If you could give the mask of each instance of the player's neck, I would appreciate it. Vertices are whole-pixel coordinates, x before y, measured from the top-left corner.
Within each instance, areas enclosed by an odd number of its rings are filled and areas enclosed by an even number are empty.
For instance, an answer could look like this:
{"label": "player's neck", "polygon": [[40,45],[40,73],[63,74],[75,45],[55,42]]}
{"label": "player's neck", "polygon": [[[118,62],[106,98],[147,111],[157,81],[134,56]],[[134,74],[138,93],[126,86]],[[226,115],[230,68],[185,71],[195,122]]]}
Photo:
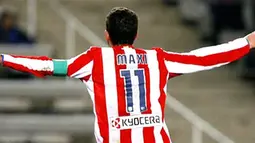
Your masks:
{"label": "player's neck", "polygon": [[119,48],[128,47],[133,48],[135,47],[131,44],[114,44],[109,40],[107,40],[109,46],[113,48]]}

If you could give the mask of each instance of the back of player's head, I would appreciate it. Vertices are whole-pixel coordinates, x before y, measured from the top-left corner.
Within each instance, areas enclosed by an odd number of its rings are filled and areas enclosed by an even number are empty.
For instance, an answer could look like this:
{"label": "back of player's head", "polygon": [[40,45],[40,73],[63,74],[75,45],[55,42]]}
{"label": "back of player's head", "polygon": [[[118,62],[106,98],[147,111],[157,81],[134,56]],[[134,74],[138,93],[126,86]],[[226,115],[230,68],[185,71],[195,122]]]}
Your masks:
{"label": "back of player's head", "polygon": [[112,9],[108,15],[106,21],[106,29],[109,35],[111,43],[114,45],[129,44],[133,44],[137,34],[138,26],[138,18],[136,14],[136,13],[129,9],[124,7],[116,7]]}

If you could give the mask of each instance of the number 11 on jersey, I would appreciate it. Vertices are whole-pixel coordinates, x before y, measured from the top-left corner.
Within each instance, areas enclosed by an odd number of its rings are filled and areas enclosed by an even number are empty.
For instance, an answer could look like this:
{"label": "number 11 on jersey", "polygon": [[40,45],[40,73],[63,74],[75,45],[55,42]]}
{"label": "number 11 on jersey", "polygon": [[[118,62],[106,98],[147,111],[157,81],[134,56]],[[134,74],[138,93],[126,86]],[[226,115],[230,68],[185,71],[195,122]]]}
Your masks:
{"label": "number 11 on jersey", "polygon": [[146,101],[146,96],[145,83],[145,79],[144,70],[142,69],[139,69],[135,70],[121,70],[121,72],[120,73],[122,78],[124,78],[125,90],[126,104],[127,112],[134,112],[133,93],[133,89],[132,80],[135,80],[135,78],[131,79],[131,74],[134,74],[138,79],[139,94],[140,104],[140,111],[143,112],[147,110]]}

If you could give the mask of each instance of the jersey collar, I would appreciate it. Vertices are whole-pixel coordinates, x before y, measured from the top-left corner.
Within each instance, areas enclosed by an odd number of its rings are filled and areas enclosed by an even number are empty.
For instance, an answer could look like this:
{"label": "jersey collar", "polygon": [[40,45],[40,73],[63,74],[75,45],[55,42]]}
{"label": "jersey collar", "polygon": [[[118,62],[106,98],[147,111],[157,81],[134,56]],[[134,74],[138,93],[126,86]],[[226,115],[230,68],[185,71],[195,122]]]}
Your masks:
{"label": "jersey collar", "polygon": [[127,44],[124,44],[120,45],[115,45],[111,47],[118,49],[121,49],[125,47],[134,49],[134,46],[132,45]]}

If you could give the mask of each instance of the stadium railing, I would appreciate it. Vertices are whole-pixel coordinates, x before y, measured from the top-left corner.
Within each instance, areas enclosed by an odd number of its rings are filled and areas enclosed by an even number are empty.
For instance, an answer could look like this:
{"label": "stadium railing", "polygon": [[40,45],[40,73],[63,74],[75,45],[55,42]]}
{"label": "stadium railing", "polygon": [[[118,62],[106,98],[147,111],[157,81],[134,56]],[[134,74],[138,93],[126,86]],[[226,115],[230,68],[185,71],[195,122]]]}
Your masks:
{"label": "stadium railing", "polygon": [[[203,133],[204,133],[208,135],[214,140],[217,142],[222,143],[234,143],[234,141],[233,141],[224,135],[216,129],[210,124],[202,119],[189,109],[173,97],[169,95],[168,94],[168,98],[167,103],[168,107],[174,110],[178,113],[189,122],[192,126],[192,138],[191,142],[194,143],[203,143]],[[65,20],[66,24],[66,53],[72,55],[65,55],[70,58],[75,51],[75,36],[76,32],[82,36],[86,40],[90,42],[90,44],[95,45],[103,45],[101,46],[107,45],[104,41],[100,39],[97,35],[81,22],[57,1],[49,1],[50,5],[55,12],[63,19]]]}
{"label": "stadium railing", "polygon": [[35,36],[37,31],[37,0],[27,0],[27,28],[28,34],[31,34],[29,35]]}

